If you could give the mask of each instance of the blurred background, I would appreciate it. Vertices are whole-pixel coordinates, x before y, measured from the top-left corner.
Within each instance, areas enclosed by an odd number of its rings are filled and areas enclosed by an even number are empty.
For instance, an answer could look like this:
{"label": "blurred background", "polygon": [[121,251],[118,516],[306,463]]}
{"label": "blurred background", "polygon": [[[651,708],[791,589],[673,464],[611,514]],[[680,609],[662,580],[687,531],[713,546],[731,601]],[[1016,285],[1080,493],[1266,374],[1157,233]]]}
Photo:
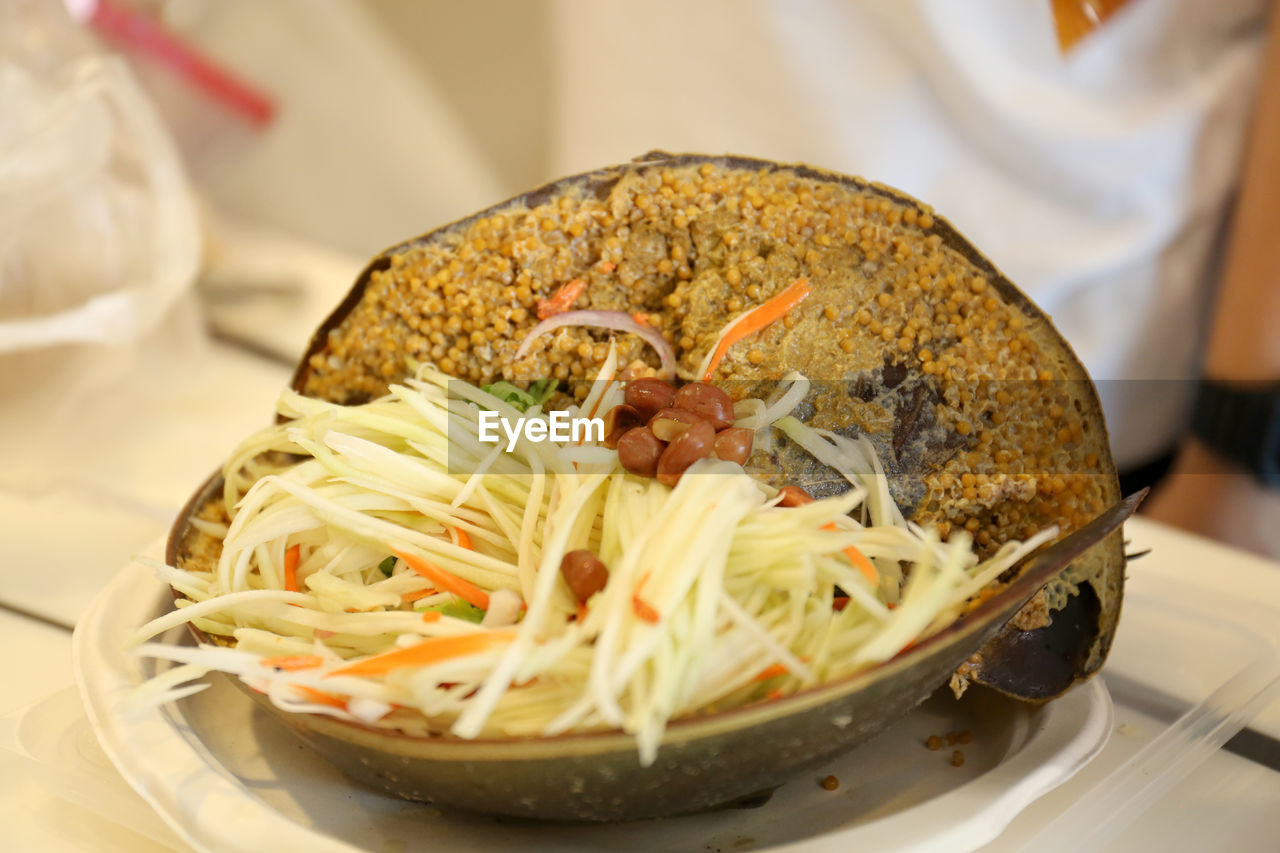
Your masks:
{"label": "blurred background", "polygon": [[[1185,436],[1217,305],[1236,209],[1267,82],[1268,0],[974,0],[961,4],[939,0],[655,0],[646,3],[574,0],[6,0],[0,8],[0,432],[0,510],[6,543],[17,561],[36,560],[71,524],[83,532],[63,559],[112,569],[115,558],[160,532],[186,496],[238,438],[262,424],[310,334],[375,251],[557,177],[606,165],[655,149],[738,153],[813,164],[886,182],[932,203],[1047,311],[1099,381],[1119,466],[1145,480],[1194,472],[1198,486],[1171,489],[1162,517],[1253,550],[1280,556],[1277,493],[1230,469],[1206,487],[1218,463],[1185,459]],[[1274,276],[1237,274],[1254,282],[1251,341],[1276,324]],[[35,579],[9,596],[35,612],[75,612],[86,591],[60,609]],[[1233,355],[1257,369],[1251,379],[1280,379],[1280,367],[1246,349]]]}

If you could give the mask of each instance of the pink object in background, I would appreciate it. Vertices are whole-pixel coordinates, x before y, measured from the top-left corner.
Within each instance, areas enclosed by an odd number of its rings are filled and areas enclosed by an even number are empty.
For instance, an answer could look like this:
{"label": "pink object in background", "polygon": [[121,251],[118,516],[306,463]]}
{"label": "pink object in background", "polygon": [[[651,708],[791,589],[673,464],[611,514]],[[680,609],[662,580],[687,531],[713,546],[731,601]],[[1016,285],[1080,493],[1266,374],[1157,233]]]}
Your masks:
{"label": "pink object in background", "polygon": [[274,116],[276,105],[270,97],[239,78],[172,33],[151,16],[112,0],[64,0],[71,17],[87,24],[104,37],[126,50],[144,55],[159,62],[213,99],[252,124],[262,126],[269,124]]}

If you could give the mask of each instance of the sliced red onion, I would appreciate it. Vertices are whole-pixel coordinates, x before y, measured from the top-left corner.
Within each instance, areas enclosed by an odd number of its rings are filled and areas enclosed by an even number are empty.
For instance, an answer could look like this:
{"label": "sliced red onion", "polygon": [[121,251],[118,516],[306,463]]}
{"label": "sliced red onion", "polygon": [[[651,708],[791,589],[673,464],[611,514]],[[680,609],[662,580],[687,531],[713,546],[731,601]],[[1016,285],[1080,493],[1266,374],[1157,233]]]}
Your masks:
{"label": "sliced red onion", "polygon": [[557,328],[565,326],[586,326],[630,332],[639,336],[655,349],[661,360],[661,369],[664,377],[671,378],[675,376],[676,357],[673,347],[657,329],[637,321],[630,315],[621,311],[591,310],[579,310],[559,313],[540,322],[532,328],[519,347],[515,356],[516,360],[523,358],[529,351],[535,339]]}

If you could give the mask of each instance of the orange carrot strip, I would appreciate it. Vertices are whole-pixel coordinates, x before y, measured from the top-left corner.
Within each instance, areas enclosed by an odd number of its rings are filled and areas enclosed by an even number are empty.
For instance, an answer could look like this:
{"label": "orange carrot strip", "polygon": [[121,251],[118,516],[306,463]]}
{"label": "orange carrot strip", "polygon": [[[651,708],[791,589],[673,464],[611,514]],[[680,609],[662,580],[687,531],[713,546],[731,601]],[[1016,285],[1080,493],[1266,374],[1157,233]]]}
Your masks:
{"label": "orange carrot strip", "polygon": [[579,601],[577,607],[577,616],[576,621],[580,623],[584,622],[588,614],[588,610],[585,601]]}
{"label": "orange carrot strip", "polygon": [[808,279],[801,277],[786,288],[740,318],[720,341],[703,376],[703,381],[709,381],[730,347],[735,343],[750,334],[760,331],[780,319],[804,300],[810,292]]}
{"label": "orange carrot strip", "polygon": [[783,698],[783,692],[780,688],[776,688],[769,691],[766,695],[766,700],[771,701],[777,700]]}
{"label": "orange carrot strip", "polygon": [[848,546],[842,550],[846,556],[854,567],[858,569],[871,584],[875,585],[879,583],[879,577],[878,572],[874,565],[863,553],[853,546]]}
{"label": "orange carrot strip", "polygon": [[783,664],[774,664],[765,668],[752,679],[750,683],[756,683],[788,673],[789,671]]}
{"label": "orange carrot strip", "polygon": [[438,590],[428,589],[405,593],[402,597],[402,602],[408,603],[415,601],[437,594]]}
{"label": "orange carrot strip", "polygon": [[467,550],[475,551],[474,546],[472,541],[466,531],[455,525],[450,527],[451,534],[454,544]]}
{"label": "orange carrot strip", "polygon": [[[855,568],[856,568],[874,585],[879,583],[879,575],[874,565],[863,553],[853,546],[848,546],[842,550]],[[779,490],[782,497],[777,505],[781,507],[793,507],[802,506],[814,502],[814,498],[804,489],[794,486],[786,486]],[[833,523],[827,523],[822,530],[837,531],[838,527]]]}
{"label": "orange carrot strip", "polygon": [[648,316],[642,312],[636,312],[632,314],[632,319],[640,325],[649,325]]}
{"label": "orange carrot strip", "polygon": [[442,617],[442,614],[438,611],[433,611],[429,610],[422,613],[422,618],[424,622],[431,623],[439,621]]}
{"label": "orange carrot strip", "polygon": [[414,570],[425,577],[436,586],[457,595],[469,603],[483,610],[489,610],[489,595],[484,591],[470,582],[419,557],[396,550],[389,549]]}
{"label": "orange carrot strip", "polygon": [[[602,393],[595,402],[588,416],[592,418],[596,417],[599,408],[606,395]],[[584,429],[584,435],[580,437],[576,444],[580,446],[585,441],[587,431]],[[616,379],[609,379],[606,383],[605,387],[606,389],[616,381]],[[575,462],[575,470],[578,464]]]}
{"label": "orange carrot strip", "polygon": [[812,503],[816,500],[803,488],[789,485],[780,489],[781,498],[777,506],[782,507],[798,507]]}
{"label": "orange carrot strip", "polygon": [[[776,663],[765,668],[752,679],[750,683],[756,683],[792,672],[784,664]],[[802,662],[806,663],[810,662],[811,658],[807,656],[799,658]]]}
{"label": "orange carrot strip", "polygon": [[[853,546],[848,546],[842,550],[854,567],[858,569],[871,584],[875,585],[879,583],[879,573],[872,562],[863,553]],[[829,523],[823,526],[823,530],[837,531],[838,529],[834,523]]]}
{"label": "orange carrot strip", "polygon": [[652,624],[658,624],[661,620],[660,614],[640,596],[641,591],[649,578],[651,572],[645,572],[637,584],[632,596],[632,602],[633,610],[638,618]]}
{"label": "orange carrot strip", "polygon": [[295,685],[295,689],[312,701],[316,703],[344,709],[347,707],[347,701],[341,697],[308,686],[300,685]]}
{"label": "orange carrot strip", "polygon": [[318,667],[322,665],[324,659],[316,655],[298,655],[296,656],[283,656],[264,658],[261,662],[264,666],[287,671],[291,671]]}
{"label": "orange carrot strip", "polygon": [[616,269],[616,265],[610,261],[601,261],[598,265],[599,269],[606,274],[612,272]]}
{"label": "orange carrot strip", "polygon": [[378,676],[400,668],[426,666],[440,661],[482,653],[496,646],[509,643],[515,636],[515,631],[484,631],[476,633],[430,638],[414,645],[389,651],[334,671],[331,675]]}
{"label": "orange carrot strip", "polygon": [[299,591],[297,577],[297,569],[300,558],[300,545],[295,544],[289,548],[286,552],[284,560],[284,585],[286,590],[295,592]]}
{"label": "orange carrot strip", "polygon": [[539,321],[564,312],[570,310],[587,285],[584,279],[575,279],[558,288],[551,297],[545,300],[538,300],[536,308]]}
{"label": "orange carrot strip", "polygon": [[638,618],[651,624],[658,624],[661,620],[660,614],[650,605],[637,595],[633,595],[632,600],[633,610]]}

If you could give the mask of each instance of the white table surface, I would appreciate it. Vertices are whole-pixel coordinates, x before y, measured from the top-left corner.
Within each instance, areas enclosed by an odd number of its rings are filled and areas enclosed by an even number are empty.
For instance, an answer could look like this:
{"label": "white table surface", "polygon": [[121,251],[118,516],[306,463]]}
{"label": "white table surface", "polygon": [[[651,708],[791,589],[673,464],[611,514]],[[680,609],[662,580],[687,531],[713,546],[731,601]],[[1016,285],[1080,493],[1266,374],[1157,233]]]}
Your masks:
{"label": "white table surface", "polygon": [[[196,392],[146,387],[142,373],[134,389],[155,410],[126,424],[114,423],[95,462],[79,472],[90,488],[0,489],[0,645],[8,651],[0,665],[0,718],[72,684],[69,630],[96,592],[131,555],[161,535],[189,493],[240,438],[269,421],[273,399],[291,372],[282,365],[222,343],[200,349],[202,375]],[[1242,756],[1220,750],[1115,838],[1108,850],[1280,850],[1280,772]],[[152,841],[65,800],[9,762],[0,749],[0,821],[6,850],[62,850],[145,851],[163,849]],[[1130,566],[1131,583],[1152,590],[1167,582],[1198,586],[1209,592],[1231,590],[1255,600],[1280,604],[1280,565],[1135,518],[1125,529],[1134,549],[1153,548],[1151,555]],[[1077,777],[1024,812],[989,849],[997,851],[1018,850],[1044,824],[1129,755],[1155,729],[1121,706],[1117,715],[1117,733],[1102,754]],[[318,320],[334,291],[353,271],[337,259],[304,307],[290,306],[289,337]],[[114,470],[139,453],[165,462],[130,475],[124,489],[110,487]],[[1251,728],[1280,740],[1280,701],[1255,718]]]}

